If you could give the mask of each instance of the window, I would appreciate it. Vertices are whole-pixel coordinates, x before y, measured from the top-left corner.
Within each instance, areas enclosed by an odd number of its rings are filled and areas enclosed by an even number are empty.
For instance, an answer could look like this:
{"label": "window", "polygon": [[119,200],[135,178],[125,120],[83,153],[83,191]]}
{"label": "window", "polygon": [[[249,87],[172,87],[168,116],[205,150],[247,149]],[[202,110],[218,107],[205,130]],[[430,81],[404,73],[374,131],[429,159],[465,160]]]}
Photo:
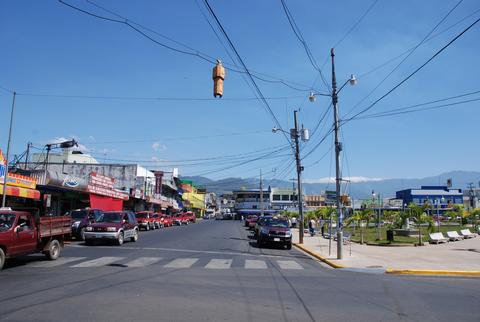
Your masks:
{"label": "window", "polygon": [[280,195],[273,195],[273,200],[275,201],[279,201],[280,199]]}
{"label": "window", "polygon": [[282,201],[289,201],[289,195],[282,195]]}

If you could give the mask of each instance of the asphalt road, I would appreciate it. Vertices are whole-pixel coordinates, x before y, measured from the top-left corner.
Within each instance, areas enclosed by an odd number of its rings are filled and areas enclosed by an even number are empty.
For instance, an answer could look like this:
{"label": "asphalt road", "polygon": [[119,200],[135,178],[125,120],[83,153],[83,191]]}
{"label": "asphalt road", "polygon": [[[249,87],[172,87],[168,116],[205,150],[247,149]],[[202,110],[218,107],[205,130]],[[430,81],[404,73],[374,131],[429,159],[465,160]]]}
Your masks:
{"label": "asphalt road", "polygon": [[26,256],[10,262],[0,274],[0,321],[268,321],[478,321],[480,314],[480,279],[435,277],[395,276],[380,274],[374,270],[370,273],[331,269],[294,249],[258,248],[240,221],[203,221],[195,224],[141,233],[139,241],[118,246],[85,246],[79,242],[72,242],[57,261],[46,261],[42,255]]}

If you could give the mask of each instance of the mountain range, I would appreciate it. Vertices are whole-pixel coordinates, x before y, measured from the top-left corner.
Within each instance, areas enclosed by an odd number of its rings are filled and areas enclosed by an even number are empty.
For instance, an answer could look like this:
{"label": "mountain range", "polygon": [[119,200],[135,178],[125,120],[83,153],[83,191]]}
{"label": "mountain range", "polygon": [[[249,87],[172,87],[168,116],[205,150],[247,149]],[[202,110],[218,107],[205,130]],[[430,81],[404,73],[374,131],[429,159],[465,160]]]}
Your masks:
{"label": "mountain range", "polygon": [[[347,186],[347,191],[354,199],[363,199],[370,198],[373,190],[377,195],[380,194],[382,198],[390,198],[395,197],[395,192],[402,189],[417,188],[424,186],[447,185],[447,179],[452,179],[452,188],[466,189],[471,182],[475,187],[480,187],[480,172],[474,171],[451,171],[436,176],[420,178],[408,178],[384,179],[374,178],[352,177],[350,181],[345,181],[342,185],[342,192]],[[205,187],[210,192],[214,192],[218,195],[235,190],[259,188],[259,178],[237,178],[233,177],[217,180],[213,180],[205,177],[197,176],[183,176],[181,180],[192,180],[197,187]],[[304,194],[311,195],[323,193],[326,190],[335,190],[335,184],[333,179],[324,178],[317,180],[308,180],[303,184]],[[264,187],[273,187],[292,188],[293,181],[276,180],[278,179],[271,180],[265,179],[263,182]]]}

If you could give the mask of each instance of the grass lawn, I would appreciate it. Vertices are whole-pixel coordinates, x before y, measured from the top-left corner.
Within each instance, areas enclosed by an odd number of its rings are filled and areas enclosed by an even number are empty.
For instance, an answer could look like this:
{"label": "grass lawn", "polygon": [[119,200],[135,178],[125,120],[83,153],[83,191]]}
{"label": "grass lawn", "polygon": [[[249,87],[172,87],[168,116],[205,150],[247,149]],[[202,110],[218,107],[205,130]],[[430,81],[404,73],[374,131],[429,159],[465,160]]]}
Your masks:
{"label": "grass lawn", "polygon": [[[365,243],[378,244],[413,244],[418,243],[418,237],[394,236],[394,243],[389,243],[386,238],[386,234],[387,228],[382,226],[379,233],[380,237],[379,241],[377,238],[377,229],[372,227],[364,228],[363,239]],[[466,227],[458,225],[450,225],[446,224],[440,226],[440,231],[446,236],[446,231],[455,231],[460,232],[461,229],[469,229],[473,232],[473,227]],[[361,232],[358,226],[355,230],[355,234],[353,234],[353,227],[345,227],[344,231],[349,234],[352,235],[351,240],[355,242],[361,242]],[[429,238],[427,233],[439,231],[437,227],[433,227],[431,232],[428,229],[428,227],[421,227],[422,235],[422,242],[428,242]],[[416,227],[413,228],[415,231]]]}

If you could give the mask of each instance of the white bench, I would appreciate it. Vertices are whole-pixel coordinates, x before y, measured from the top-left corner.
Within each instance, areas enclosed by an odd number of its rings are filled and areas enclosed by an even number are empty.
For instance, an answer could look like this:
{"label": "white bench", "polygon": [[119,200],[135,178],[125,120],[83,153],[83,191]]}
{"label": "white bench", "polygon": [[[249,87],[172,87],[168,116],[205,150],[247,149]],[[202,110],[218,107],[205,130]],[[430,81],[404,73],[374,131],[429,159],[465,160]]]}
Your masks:
{"label": "white bench", "polygon": [[444,237],[442,233],[440,232],[436,232],[438,233],[431,233],[429,234],[430,238],[430,243],[436,243],[434,244],[444,243],[448,242],[449,239]]}
{"label": "white bench", "polygon": [[477,234],[471,233],[469,229],[463,229],[465,230],[461,230],[460,232],[463,237],[467,239],[469,238],[473,238],[477,236],[475,235]]}
{"label": "white bench", "polygon": [[464,236],[459,235],[457,231],[448,231],[447,233],[447,237],[448,237],[450,241],[454,241],[463,240],[464,238]]}

